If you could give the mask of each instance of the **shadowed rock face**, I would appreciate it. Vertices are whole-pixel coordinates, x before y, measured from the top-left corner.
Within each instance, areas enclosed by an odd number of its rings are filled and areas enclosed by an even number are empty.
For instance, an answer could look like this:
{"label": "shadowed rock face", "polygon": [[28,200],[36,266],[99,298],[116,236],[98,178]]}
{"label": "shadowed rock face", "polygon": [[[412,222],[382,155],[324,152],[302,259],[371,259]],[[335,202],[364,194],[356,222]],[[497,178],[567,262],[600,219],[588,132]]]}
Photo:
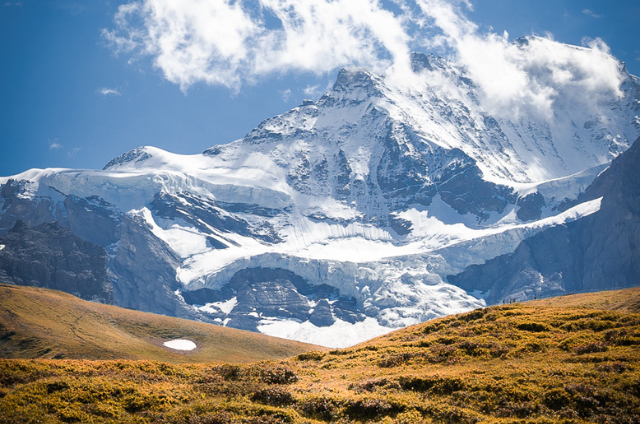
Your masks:
{"label": "shadowed rock face", "polygon": [[[256,331],[261,321],[267,318],[282,318],[296,320],[302,322],[308,320],[317,327],[330,326],[338,319],[353,323],[361,321],[367,318],[357,308],[354,300],[340,295],[339,290],[325,284],[313,286],[309,284],[306,280],[290,271],[282,269],[257,267],[245,269],[236,273],[220,290],[202,289],[181,293],[186,303],[193,305],[201,305],[216,303],[201,318],[216,322],[226,321],[226,326],[242,329]],[[235,305],[230,312],[219,305],[230,301]]]}
{"label": "shadowed rock face", "polygon": [[176,278],[176,269],[180,263],[178,257],[169,249],[167,245],[151,233],[141,218],[124,215],[122,220],[120,245],[117,253],[110,263],[110,274],[113,280],[114,298],[117,305],[132,309],[186,318],[194,318],[195,314],[182,303],[174,292],[181,286]]}
{"label": "shadowed rock face", "polygon": [[5,235],[0,237],[0,243],[3,247],[0,251],[0,281],[22,285],[42,287],[59,290],[74,294],[84,299],[111,303],[113,299],[112,287],[107,275],[106,267],[108,259],[106,252],[102,247],[83,240],[73,234],[71,230],[56,223],[44,223],[30,229],[23,221],[17,221],[13,228]]}
{"label": "shadowed rock face", "polygon": [[481,265],[472,265],[460,274],[448,277],[449,282],[467,290],[491,291],[487,299],[488,303],[497,303],[506,298],[531,299],[534,295],[546,297],[565,293],[591,291],[637,286],[640,281],[640,144],[639,138],[629,150],[614,160],[609,168],[594,181],[576,203],[602,198],[601,207],[598,212],[568,224],[550,228],[522,242],[514,253],[497,257]]}
{"label": "shadowed rock face", "polygon": [[[228,204],[221,202],[215,202],[187,194],[173,195],[166,193],[157,193],[149,204],[150,209],[159,217],[173,220],[180,219],[206,233],[211,233],[211,226],[223,233],[233,233],[255,238],[264,242],[273,243],[281,241],[276,231],[266,221],[258,228],[252,227],[247,221],[230,215],[227,211],[249,213],[261,216],[276,216],[280,211],[266,208],[252,207],[252,205]],[[210,237],[213,248],[226,248],[231,242],[227,240],[222,241]],[[225,211],[225,207],[230,208]]]}

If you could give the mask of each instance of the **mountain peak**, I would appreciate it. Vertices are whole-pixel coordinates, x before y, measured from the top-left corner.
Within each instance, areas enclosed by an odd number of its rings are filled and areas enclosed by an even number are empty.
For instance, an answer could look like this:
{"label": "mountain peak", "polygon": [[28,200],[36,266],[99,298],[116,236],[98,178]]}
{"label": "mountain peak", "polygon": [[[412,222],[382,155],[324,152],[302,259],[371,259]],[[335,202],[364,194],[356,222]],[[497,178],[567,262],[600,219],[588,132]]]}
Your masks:
{"label": "mountain peak", "polygon": [[103,167],[103,170],[109,170],[120,167],[125,164],[132,163],[139,163],[151,158],[152,156],[148,151],[148,146],[142,146],[131,150],[113,159]]}

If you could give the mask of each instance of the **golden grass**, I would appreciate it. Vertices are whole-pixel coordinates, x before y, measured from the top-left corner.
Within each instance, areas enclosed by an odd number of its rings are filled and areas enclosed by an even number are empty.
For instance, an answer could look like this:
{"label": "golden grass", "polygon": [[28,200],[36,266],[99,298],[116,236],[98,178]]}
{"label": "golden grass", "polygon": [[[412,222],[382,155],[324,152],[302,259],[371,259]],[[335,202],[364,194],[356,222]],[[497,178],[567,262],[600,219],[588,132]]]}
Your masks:
{"label": "golden grass", "polygon": [[[395,332],[348,349],[299,353],[290,359],[242,365],[216,364],[172,364],[150,361],[105,361],[0,360],[0,422],[50,423],[81,422],[208,424],[225,423],[426,423],[556,423],[637,423],[640,415],[640,315],[623,311],[583,308],[575,298],[569,307],[547,306],[538,302],[492,307],[438,319]],[[611,305],[613,299],[633,298],[635,292],[605,294],[602,302],[591,294],[584,298],[591,304]]]}
{"label": "golden grass", "polygon": [[604,291],[592,293],[576,294],[539,300],[527,303],[538,306],[553,306],[598,309],[615,310],[625,312],[640,312],[640,287],[621,290]]}
{"label": "golden grass", "polygon": [[[178,363],[188,363],[217,361],[232,362],[251,362],[261,360],[283,358],[313,349],[323,349],[316,346],[213,325],[136,311],[84,301],[66,293],[44,289],[0,284],[0,357],[7,358],[42,359],[146,359]],[[190,352],[175,351],[162,346],[163,341],[184,338],[194,341],[199,348]]]}

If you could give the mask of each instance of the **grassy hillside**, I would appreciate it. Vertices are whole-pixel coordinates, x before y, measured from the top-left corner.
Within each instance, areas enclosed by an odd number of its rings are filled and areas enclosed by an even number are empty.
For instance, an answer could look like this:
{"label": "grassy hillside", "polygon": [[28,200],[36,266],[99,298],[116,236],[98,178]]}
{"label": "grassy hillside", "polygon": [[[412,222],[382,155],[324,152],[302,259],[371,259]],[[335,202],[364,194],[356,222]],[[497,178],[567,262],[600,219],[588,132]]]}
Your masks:
{"label": "grassy hillside", "polygon": [[543,306],[553,306],[583,308],[601,309],[627,312],[640,313],[640,287],[622,290],[606,291],[591,293],[576,294],[533,301],[527,303],[528,305]]}
{"label": "grassy hillside", "polygon": [[[283,358],[320,347],[228,328],[153,314],[139,312],[82,300],[66,293],[44,289],[0,284],[0,358],[94,359],[149,359],[174,363],[223,361],[228,362],[251,362],[261,360]],[[192,351],[176,351],[163,346],[163,342],[173,339],[187,339],[195,342],[198,347]]]}
{"label": "grassy hillside", "polygon": [[[640,415],[640,315],[625,311],[584,308],[578,298],[568,297],[556,300],[497,306],[439,319],[398,331],[346,350],[305,352],[289,359],[244,365],[214,364],[171,364],[149,361],[47,361],[0,360],[0,423],[28,422],[199,423],[355,423],[370,422],[393,423],[473,423],[477,422],[524,423],[638,423]],[[612,306],[614,297],[626,301],[639,295],[635,292],[605,293],[599,301],[595,293],[584,298],[591,305]]]}

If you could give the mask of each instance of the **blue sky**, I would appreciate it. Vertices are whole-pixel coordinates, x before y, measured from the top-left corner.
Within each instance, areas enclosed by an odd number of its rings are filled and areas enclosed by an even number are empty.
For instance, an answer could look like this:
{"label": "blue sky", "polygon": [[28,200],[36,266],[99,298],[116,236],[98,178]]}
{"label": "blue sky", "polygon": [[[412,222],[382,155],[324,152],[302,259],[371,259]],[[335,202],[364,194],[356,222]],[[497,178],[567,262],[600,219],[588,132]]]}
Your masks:
{"label": "blue sky", "polygon": [[[213,16],[223,16],[222,23],[195,22],[188,28],[202,29],[205,65],[199,56],[201,49],[163,50],[161,40],[149,38],[149,28],[165,21],[153,22],[148,9],[160,0],[141,0],[136,2],[51,0],[0,1],[0,176],[12,175],[34,167],[100,168],[114,157],[140,145],[152,145],[177,153],[199,153],[211,146],[240,138],[264,119],[293,108],[306,98],[316,99],[333,81],[339,68],[351,63],[366,66],[395,63],[405,49],[456,55],[448,46],[437,44],[440,31],[413,1],[399,2],[384,1],[366,12],[344,10],[344,15],[353,14],[365,30],[351,31],[346,41],[313,46],[300,41],[301,50],[268,43],[275,35],[280,37],[291,22],[280,20],[275,0],[249,0],[233,2],[225,9],[206,10]],[[473,33],[479,37],[508,31],[510,41],[521,36],[550,34],[559,42],[579,45],[590,39],[600,38],[634,75],[640,75],[640,29],[636,22],[640,12],[638,0],[597,1],[579,0],[539,0],[535,1],[477,0],[470,7],[457,3],[454,9],[467,27],[475,23]],[[372,4],[372,0],[340,0],[323,9],[326,0],[312,0],[322,12],[322,26],[312,22],[302,28],[292,28],[291,34],[306,40],[325,40],[345,28],[325,24],[336,14],[343,15],[340,5]],[[304,17],[307,10],[295,9],[300,0],[286,0],[289,10]],[[196,9],[183,11],[187,19],[209,16]],[[219,36],[214,29],[233,21]],[[273,48],[266,61],[259,52]],[[431,6],[444,0],[423,0]],[[222,0],[212,0],[212,4],[228,4]],[[373,34],[374,44],[364,43]],[[176,34],[164,33],[169,40]],[[192,33],[186,39],[197,39]],[[398,3],[407,5],[402,11]]]}

